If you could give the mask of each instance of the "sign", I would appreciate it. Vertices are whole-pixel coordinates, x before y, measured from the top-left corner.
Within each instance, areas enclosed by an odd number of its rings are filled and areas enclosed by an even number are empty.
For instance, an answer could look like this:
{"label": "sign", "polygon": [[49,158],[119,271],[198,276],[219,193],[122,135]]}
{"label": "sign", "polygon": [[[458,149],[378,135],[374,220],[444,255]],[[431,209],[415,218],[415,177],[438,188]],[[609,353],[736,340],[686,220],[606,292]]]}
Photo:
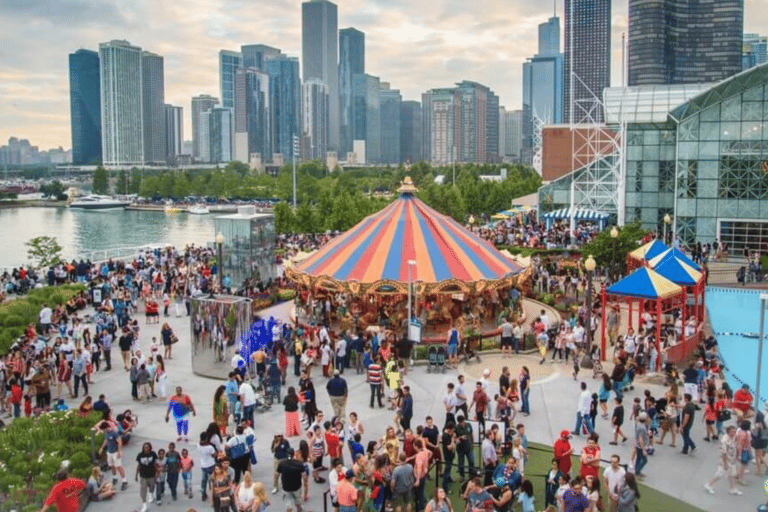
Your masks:
{"label": "sign", "polygon": [[416,319],[412,319],[409,325],[408,334],[408,339],[414,343],[421,343],[421,333],[422,325],[420,321]]}
{"label": "sign", "polygon": [[97,288],[93,288],[93,303],[96,304],[100,304],[102,301],[102,289],[99,287],[95,287]]}

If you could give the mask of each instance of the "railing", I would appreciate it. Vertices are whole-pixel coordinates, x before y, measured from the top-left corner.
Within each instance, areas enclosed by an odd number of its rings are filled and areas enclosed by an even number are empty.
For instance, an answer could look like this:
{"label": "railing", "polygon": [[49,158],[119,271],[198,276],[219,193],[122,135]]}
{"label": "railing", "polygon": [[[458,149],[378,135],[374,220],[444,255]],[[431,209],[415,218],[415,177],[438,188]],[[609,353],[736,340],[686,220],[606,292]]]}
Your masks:
{"label": "railing", "polygon": [[119,247],[93,251],[81,252],[76,255],[75,260],[84,260],[96,263],[107,261],[111,259],[116,260],[126,259],[136,257],[140,251],[150,251],[163,246],[160,244],[151,245],[147,245],[128,247]]}

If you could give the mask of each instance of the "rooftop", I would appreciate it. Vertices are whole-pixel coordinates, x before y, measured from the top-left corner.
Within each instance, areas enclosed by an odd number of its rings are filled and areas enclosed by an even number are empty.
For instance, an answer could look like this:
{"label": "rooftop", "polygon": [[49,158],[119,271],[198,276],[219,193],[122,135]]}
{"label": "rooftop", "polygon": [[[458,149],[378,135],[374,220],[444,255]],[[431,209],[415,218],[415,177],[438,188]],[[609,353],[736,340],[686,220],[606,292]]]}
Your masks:
{"label": "rooftop", "polygon": [[667,122],[669,113],[674,109],[700,94],[712,88],[714,84],[705,84],[667,85],[649,85],[625,87],[612,87],[604,90],[605,118],[607,124],[618,124],[622,123],[637,124],[663,124]]}

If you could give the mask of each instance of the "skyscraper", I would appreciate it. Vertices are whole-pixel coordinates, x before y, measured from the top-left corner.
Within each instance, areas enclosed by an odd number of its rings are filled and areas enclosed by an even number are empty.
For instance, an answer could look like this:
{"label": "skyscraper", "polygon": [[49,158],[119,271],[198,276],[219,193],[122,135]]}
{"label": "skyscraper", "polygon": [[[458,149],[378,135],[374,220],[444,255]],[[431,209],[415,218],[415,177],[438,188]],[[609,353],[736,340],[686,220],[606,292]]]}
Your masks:
{"label": "skyscraper", "polygon": [[752,33],[745,33],[743,39],[743,43],[742,64],[744,70],[768,62],[768,37]]}
{"label": "skyscraper", "polygon": [[167,104],[164,106],[165,112],[166,157],[168,163],[171,164],[175,163],[177,157],[183,153],[183,108],[179,106],[175,106]]}
{"label": "skyscraper", "polygon": [[251,154],[258,153],[263,163],[271,161],[272,152],[270,141],[270,132],[269,75],[254,68],[242,68],[237,70],[235,77],[235,97],[234,120],[235,132],[234,159],[243,162],[249,162]]}
{"label": "skyscraper", "polygon": [[245,45],[241,46],[242,63],[242,67],[256,69],[262,72],[266,72],[266,63],[268,59],[282,55],[281,50],[276,48],[261,44],[254,44],[250,45]]}
{"label": "skyscraper", "polygon": [[302,4],[302,51],[303,81],[318,80],[327,85],[329,122],[328,123],[328,151],[338,151],[340,131],[339,119],[338,54],[338,16],[336,4],[325,0],[310,0]]}
{"label": "skyscraper", "polygon": [[285,163],[293,160],[293,138],[301,136],[301,83],[299,73],[299,63],[297,58],[293,57],[280,56],[268,60],[266,64],[266,70],[269,77],[269,83],[271,114],[271,134],[272,152],[281,154]]}
{"label": "skyscraper", "polygon": [[461,96],[457,90],[452,88],[441,88],[428,91],[422,95],[423,151],[423,159],[435,165],[448,165],[456,160],[457,148],[461,127],[460,107],[461,101]]}
{"label": "skyscraper", "polygon": [[400,143],[401,129],[400,122],[402,97],[400,91],[389,87],[389,84],[381,83],[380,96],[380,160],[381,164],[399,165],[401,153]]}
{"label": "skyscraper", "polygon": [[201,119],[203,130],[207,136],[207,141],[203,145],[207,152],[207,162],[212,163],[226,163],[232,161],[232,109],[221,107],[215,107],[201,114]]}
{"label": "skyscraper", "polygon": [[524,115],[522,110],[515,110],[506,112],[505,123],[505,127],[507,155],[512,162],[520,162],[523,142],[523,119]]}
{"label": "skyscraper", "polygon": [[192,131],[193,155],[193,160],[197,160],[208,161],[209,157],[206,149],[205,156],[201,145],[207,137],[207,127],[205,128],[206,134],[201,133],[202,127],[202,123],[201,114],[213,108],[220,103],[218,99],[209,95],[204,95],[192,97],[191,104],[191,123]]}
{"label": "skyscraper", "polygon": [[346,153],[352,151],[352,77],[356,74],[365,74],[365,34],[353,28],[339,30],[339,97],[340,111],[339,115],[340,131],[340,145],[339,152],[342,158],[346,158]]}
{"label": "skyscraper", "polygon": [[[484,163],[488,161],[487,148],[487,141],[489,124],[488,113],[488,105],[491,92],[488,87],[471,81],[465,81],[457,84],[457,89],[460,96],[460,128],[456,145],[457,162],[469,162]],[[493,117],[497,119],[498,101],[492,110]],[[498,137],[498,119],[496,125],[496,137]]]}
{"label": "skyscraper", "polygon": [[72,162],[76,165],[95,164],[101,162],[101,114],[99,58],[98,52],[81,49],[69,55],[70,104],[72,147]]}
{"label": "skyscraper", "polygon": [[227,50],[220,50],[219,55],[219,73],[220,87],[221,105],[225,108],[234,108],[234,87],[235,73],[237,69],[243,67],[243,57],[241,53]]}
{"label": "skyscraper", "polygon": [[401,153],[400,158],[400,163],[415,163],[422,160],[422,112],[421,103],[417,101],[404,101],[401,103],[400,122],[400,149]]}
{"label": "skyscraper", "polygon": [[523,64],[523,150],[522,161],[530,165],[533,154],[533,120],[536,116],[545,124],[559,124],[563,122],[563,56],[560,52],[559,18],[554,17],[539,25],[539,53]]}
{"label": "skyscraper", "polygon": [[365,163],[379,163],[381,159],[381,127],[380,81],[378,77],[365,74],[355,74],[352,79],[353,91],[353,140],[365,141]]}
{"label": "skyscraper", "polygon": [[690,0],[629,0],[628,71],[628,85],[678,84],[701,83],[720,81],[742,70],[743,0],[694,1]]}
{"label": "skyscraper", "polygon": [[589,120],[602,123],[603,113],[596,100],[602,100],[603,90],[610,85],[611,0],[565,0],[564,106],[564,121],[578,124]]}
{"label": "skyscraper", "polygon": [[328,134],[329,124],[328,107],[329,103],[328,92],[328,87],[322,80],[310,79],[302,84],[302,155],[304,159],[325,160],[328,149]]}
{"label": "skyscraper", "polygon": [[128,41],[115,40],[99,45],[102,135],[102,163],[107,166],[124,165],[136,165],[144,163],[144,146],[143,112],[142,49],[132,45]]}
{"label": "skyscraper", "polygon": [[502,162],[507,161],[507,152],[508,144],[506,130],[506,119],[507,111],[504,106],[500,106],[498,111],[499,125],[499,152]]}
{"label": "skyscraper", "polygon": [[501,161],[500,152],[500,129],[498,113],[499,107],[499,98],[494,92],[489,90],[488,93],[486,107],[486,121],[487,125],[486,132],[486,163],[497,163]]}
{"label": "skyscraper", "polygon": [[164,97],[164,60],[161,56],[145,51],[142,55],[142,89],[144,148],[144,164],[162,165],[166,163],[165,108]]}

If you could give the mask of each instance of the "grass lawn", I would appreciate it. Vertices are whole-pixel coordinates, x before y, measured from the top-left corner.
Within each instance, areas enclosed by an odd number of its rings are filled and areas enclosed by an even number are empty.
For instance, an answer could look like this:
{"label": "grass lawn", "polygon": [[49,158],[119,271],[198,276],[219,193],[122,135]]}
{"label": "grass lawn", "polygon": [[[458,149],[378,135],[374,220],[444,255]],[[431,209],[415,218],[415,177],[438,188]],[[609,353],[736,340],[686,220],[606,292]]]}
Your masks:
{"label": "grass lawn", "polygon": [[[534,443],[530,443],[529,448],[529,458],[525,467],[525,478],[532,481],[535,493],[536,510],[543,510],[545,498],[545,474],[550,468],[552,456],[552,448]],[[641,484],[640,489],[639,511],[644,512],[670,510],[677,512],[704,512],[703,510]],[[461,485],[456,465],[452,477],[458,482],[451,484],[450,495],[454,512],[463,512],[466,504],[460,494]],[[428,482],[425,494],[428,502],[434,495],[434,477]],[[572,474],[578,474],[579,462],[578,457],[573,457]],[[608,510],[608,497],[606,492],[601,489],[606,510]],[[476,447],[475,461],[480,461],[479,447]],[[601,477],[606,464],[602,464],[600,472]],[[519,506],[515,506],[514,511],[519,510]],[[457,464],[456,458],[453,464]]]}

